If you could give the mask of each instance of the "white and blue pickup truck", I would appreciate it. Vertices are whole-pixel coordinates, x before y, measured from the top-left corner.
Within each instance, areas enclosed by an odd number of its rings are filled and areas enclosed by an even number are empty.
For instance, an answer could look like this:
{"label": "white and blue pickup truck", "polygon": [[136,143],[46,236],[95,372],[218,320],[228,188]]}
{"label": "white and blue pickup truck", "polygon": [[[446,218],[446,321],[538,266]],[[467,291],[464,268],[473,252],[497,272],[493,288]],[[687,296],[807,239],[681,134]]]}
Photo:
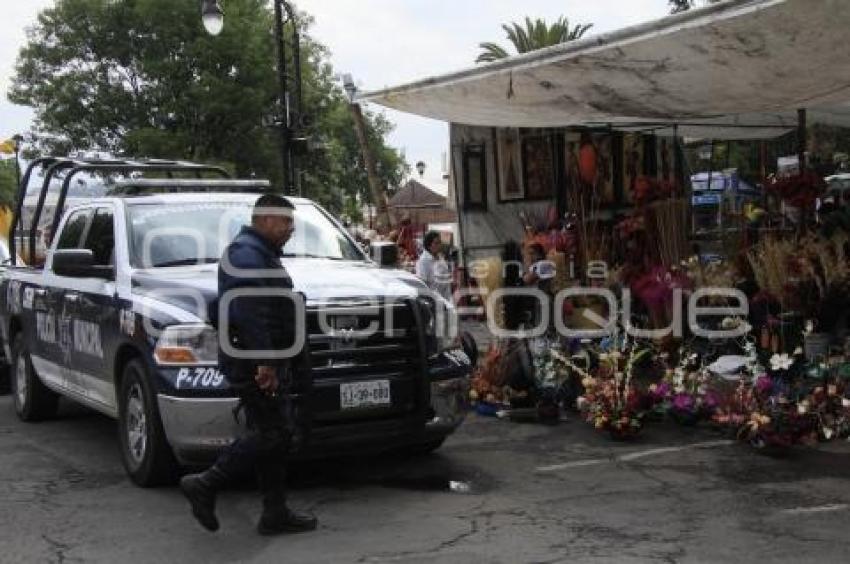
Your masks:
{"label": "white and blue pickup truck", "polygon": [[[122,460],[130,478],[142,487],[168,482],[180,466],[207,463],[241,431],[233,413],[238,400],[217,365],[218,338],[207,311],[217,294],[217,266],[224,247],[249,219],[254,201],[269,185],[266,181],[189,178],[137,178],[131,173],[122,180],[108,179],[103,196],[75,201],[65,209],[63,194],[59,195],[44,265],[11,264],[0,284],[0,324],[16,412],[26,422],[54,416],[60,395],[117,419]],[[283,250],[282,262],[303,298],[306,348],[300,381],[307,382],[301,399],[309,432],[296,457],[318,457],[366,453],[395,448],[435,450],[462,421],[473,359],[437,326],[452,321],[452,306],[425,293],[421,281],[406,272],[380,266],[367,257],[333,217],[308,199],[294,198],[295,233]],[[92,171],[91,160],[81,163],[56,159],[40,164],[48,177],[56,166],[69,181],[74,171]],[[134,171],[132,162],[119,172]],[[27,229],[15,222],[19,234]],[[36,220],[29,231],[41,228]]]}

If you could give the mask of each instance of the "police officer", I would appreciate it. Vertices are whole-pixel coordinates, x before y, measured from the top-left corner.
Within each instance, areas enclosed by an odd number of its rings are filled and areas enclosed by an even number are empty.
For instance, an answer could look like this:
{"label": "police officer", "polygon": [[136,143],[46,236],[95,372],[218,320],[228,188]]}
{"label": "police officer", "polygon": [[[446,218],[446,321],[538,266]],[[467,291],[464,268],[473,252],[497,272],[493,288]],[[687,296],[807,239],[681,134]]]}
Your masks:
{"label": "police officer", "polygon": [[[225,251],[219,267],[219,299],[223,302],[228,292],[247,288],[266,290],[264,297],[248,296],[235,297],[218,320],[218,306],[211,308],[211,318],[223,329],[226,324],[230,344],[238,351],[231,356],[219,347],[220,368],[240,397],[240,407],[244,412],[249,432],[225,450],[211,468],[200,474],[186,475],[180,482],[181,489],[190,502],[194,517],[208,530],[215,531],[220,527],[215,514],[216,493],[235,479],[255,469],[263,499],[263,510],[257,530],[263,535],[314,530],[317,525],[317,519],[292,512],[286,505],[285,478],[286,463],[294,428],[290,396],[293,374],[290,360],[245,358],[241,351],[280,351],[293,345],[296,331],[305,331],[305,327],[295,327],[295,310],[292,296],[272,296],[275,290],[292,290],[292,283],[280,261],[283,246],[294,231],[292,214],[294,207],[287,199],[276,195],[264,195],[258,199],[253,209],[251,226],[245,226]],[[280,355],[268,353],[271,358]]]}

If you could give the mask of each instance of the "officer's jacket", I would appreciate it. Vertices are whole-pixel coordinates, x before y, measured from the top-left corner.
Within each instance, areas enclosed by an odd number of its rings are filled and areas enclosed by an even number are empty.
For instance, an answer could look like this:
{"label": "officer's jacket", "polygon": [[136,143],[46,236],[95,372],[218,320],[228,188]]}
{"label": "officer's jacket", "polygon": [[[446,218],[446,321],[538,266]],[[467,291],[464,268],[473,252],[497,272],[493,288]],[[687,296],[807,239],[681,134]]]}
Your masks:
{"label": "officer's jacket", "polygon": [[[291,291],[293,287],[292,281],[280,261],[282,251],[271,244],[251,226],[245,226],[224,252],[218,271],[219,301],[225,303],[224,297],[233,290],[246,289],[265,289],[269,295],[258,297],[243,296],[232,299],[227,307],[227,318],[220,317],[221,311],[211,312],[221,333],[226,322],[230,342],[234,348],[249,351],[279,351],[289,348],[293,343],[296,330],[295,309],[293,302],[294,293],[289,297],[271,295],[273,291],[281,289]],[[252,380],[258,365],[279,365],[283,362],[280,358],[264,357],[247,361],[234,359],[219,349],[219,365],[232,384],[238,384],[240,380]],[[246,272],[233,272],[237,269]],[[211,309],[219,310],[217,305]]]}

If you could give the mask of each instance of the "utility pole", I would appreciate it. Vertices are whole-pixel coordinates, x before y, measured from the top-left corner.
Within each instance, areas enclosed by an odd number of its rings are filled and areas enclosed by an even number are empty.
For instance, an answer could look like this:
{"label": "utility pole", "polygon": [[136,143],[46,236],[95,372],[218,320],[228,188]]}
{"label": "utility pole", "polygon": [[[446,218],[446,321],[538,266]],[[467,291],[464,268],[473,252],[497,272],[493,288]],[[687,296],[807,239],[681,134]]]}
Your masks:
{"label": "utility pole", "polygon": [[16,181],[16,189],[19,189],[21,183],[20,164],[20,153],[22,142],[24,141],[24,137],[20,134],[15,134],[12,138],[14,142],[15,161]]}
{"label": "utility pole", "polygon": [[377,168],[374,154],[368,142],[365,122],[360,104],[354,101],[354,96],[356,89],[350,74],[345,74],[343,78],[344,88],[349,96],[349,107],[354,123],[356,133],[365,165],[373,203],[376,208],[376,222],[378,231],[389,229],[392,223],[388,211],[386,193],[377,172]]}

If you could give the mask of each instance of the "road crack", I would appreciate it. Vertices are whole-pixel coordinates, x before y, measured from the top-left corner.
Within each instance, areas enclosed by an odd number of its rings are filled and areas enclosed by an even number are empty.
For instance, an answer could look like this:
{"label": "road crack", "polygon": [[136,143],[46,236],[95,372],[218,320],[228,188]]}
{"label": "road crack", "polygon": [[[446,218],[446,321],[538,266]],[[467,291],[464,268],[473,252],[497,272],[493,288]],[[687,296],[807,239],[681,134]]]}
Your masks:
{"label": "road crack", "polygon": [[55,560],[50,561],[59,564],[65,564],[66,562],[77,561],[81,561],[80,559],[68,556],[66,553],[73,549],[73,545],[64,543],[56,540],[45,534],[41,534],[42,537],[47,544],[50,550],[55,555]]}

